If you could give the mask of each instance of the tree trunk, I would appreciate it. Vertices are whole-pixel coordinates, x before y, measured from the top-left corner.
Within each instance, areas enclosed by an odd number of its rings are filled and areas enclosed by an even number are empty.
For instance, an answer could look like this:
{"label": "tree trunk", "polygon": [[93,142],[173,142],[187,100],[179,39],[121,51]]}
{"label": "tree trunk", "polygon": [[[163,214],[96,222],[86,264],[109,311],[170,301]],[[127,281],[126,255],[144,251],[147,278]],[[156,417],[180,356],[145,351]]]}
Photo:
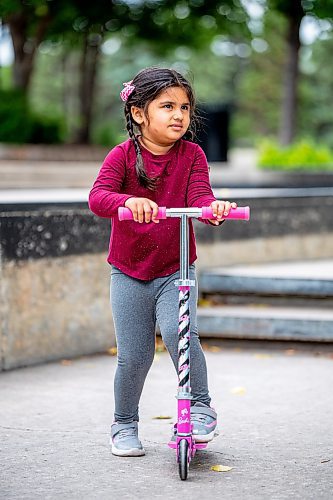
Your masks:
{"label": "tree trunk", "polygon": [[299,54],[300,44],[299,33],[301,21],[304,13],[300,0],[291,2],[291,9],[288,16],[287,52],[286,57],[286,63],[284,71],[284,76],[280,132],[280,141],[281,145],[287,145],[292,142],[296,134],[297,112],[298,79],[299,75]]}
{"label": "tree trunk", "polygon": [[12,39],[14,51],[13,78],[13,84],[15,88],[27,93],[33,70],[34,60],[35,60],[36,50],[44,38],[47,29],[50,21],[49,16],[42,17],[38,23],[34,37],[30,39],[27,34],[28,28],[28,18],[24,12],[19,12],[19,13],[11,15],[5,20],[9,27]]}
{"label": "tree trunk", "polygon": [[80,63],[80,77],[79,100],[79,127],[77,130],[75,138],[75,142],[79,144],[89,144],[90,142],[93,102],[99,55],[100,54],[101,36],[96,35],[93,43],[89,42],[89,34],[85,33],[84,37],[82,55]]}

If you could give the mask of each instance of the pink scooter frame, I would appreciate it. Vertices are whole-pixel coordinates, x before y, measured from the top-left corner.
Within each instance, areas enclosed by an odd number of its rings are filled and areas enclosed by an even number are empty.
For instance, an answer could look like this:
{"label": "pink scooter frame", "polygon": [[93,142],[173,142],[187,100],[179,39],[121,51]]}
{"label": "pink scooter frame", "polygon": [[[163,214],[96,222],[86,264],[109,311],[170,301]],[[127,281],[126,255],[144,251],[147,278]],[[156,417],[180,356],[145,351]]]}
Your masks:
{"label": "pink scooter frame", "polygon": [[[178,388],[177,401],[178,413],[177,417],[175,440],[171,440],[168,444],[169,447],[177,450],[177,461],[179,465],[179,475],[182,480],[186,480],[188,473],[188,467],[197,450],[205,448],[208,443],[203,443],[195,442],[192,434],[191,411],[190,362],[190,316],[189,307],[190,287],[195,285],[195,281],[189,279],[189,254],[188,223],[189,218],[196,218],[213,219],[215,218],[210,207],[197,208],[175,208],[167,209],[164,207],[159,207],[158,219],[165,219],[168,217],[180,217],[180,279],[174,283],[178,286],[179,294],[179,313],[178,336]],[[250,216],[250,211],[249,207],[239,207],[235,209],[231,209],[226,219],[236,219],[249,220]],[[133,220],[133,215],[130,209],[121,206],[118,211],[119,220]]]}

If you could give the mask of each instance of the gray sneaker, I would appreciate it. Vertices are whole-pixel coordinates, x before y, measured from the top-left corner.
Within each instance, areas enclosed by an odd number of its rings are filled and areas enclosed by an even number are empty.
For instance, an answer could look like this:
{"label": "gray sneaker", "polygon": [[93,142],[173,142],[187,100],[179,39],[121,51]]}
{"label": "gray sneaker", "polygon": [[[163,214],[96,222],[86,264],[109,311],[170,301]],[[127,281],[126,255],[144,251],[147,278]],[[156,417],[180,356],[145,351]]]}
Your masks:
{"label": "gray sneaker", "polygon": [[135,422],[127,423],[126,424],[116,423],[112,424],[111,429],[111,436],[110,443],[112,447],[112,454],[119,456],[129,457],[130,456],[141,456],[145,455],[145,451],[138,437],[138,424],[135,420]]}
{"label": "gray sneaker", "polygon": [[214,409],[200,402],[196,402],[191,408],[191,422],[193,425],[193,437],[196,442],[207,442],[211,441],[214,437],[218,435],[217,424],[217,415]]}

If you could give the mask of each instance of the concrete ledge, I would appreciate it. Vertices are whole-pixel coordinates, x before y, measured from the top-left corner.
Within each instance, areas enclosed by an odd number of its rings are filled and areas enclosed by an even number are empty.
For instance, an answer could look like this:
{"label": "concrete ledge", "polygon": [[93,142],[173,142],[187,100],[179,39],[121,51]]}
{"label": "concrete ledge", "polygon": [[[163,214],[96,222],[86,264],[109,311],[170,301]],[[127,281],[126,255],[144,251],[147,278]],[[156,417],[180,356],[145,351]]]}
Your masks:
{"label": "concrete ledge", "polygon": [[17,262],[13,261],[2,263],[1,270],[1,303],[0,307],[1,329],[0,341],[1,345],[0,369],[6,370],[12,368],[59,359],[101,352],[112,346],[115,342],[111,309],[109,302],[109,269],[102,254],[90,255],[86,254],[60,258],[49,258]]}
{"label": "concrete ledge", "polygon": [[92,254],[101,252],[107,249],[110,227],[110,220],[97,218],[86,208],[81,208],[73,204],[61,207],[49,205],[45,206],[35,204],[30,208],[24,207],[12,208],[8,211],[0,213],[1,245],[2,259],[6,261],[20,261],[30,259],[40,259],[52,257],[62,257],[71,255]]}
{"label": "concrete ledge", "polygon": [[58,145],[45,145],[35,144],[13,145],[1,143],[0,146],[0,160],[10,160],[48,162],[48,161],[75,162],[76,167],[80,167],[79,162],[86,161],[93,161],[100,162],[110,149],[101,146],[87,145],[64,144]]}
{"label": "concrete ledge", "polygon": [[333,187],[333,171],[321,171],[319,166],[317,171],[290,171],[262,169],[256,167],[256,162],[252,161],[246,165],[246,158],[240,157],[237,161],[233,160],[231,168],[222,163],[210,163],[211,171],[210,175],[213,186],[223,188],[227,187],[272,188],[301,188],[326,187],[328,186]]}
{"label": "concrete ledge", "polygon": [[[114,344],[112,318],[109,303],[109,266],[105,263],[109,239],[110,221],[92,216],[85,201],[49,200],[35,198],[30,202],[8,201],[0,207],[0,282],[1,370],[50,360],[102,351]],[[316,196],[283,199],[269,198],[240,199],[240,204],[250,204],[252,211],[251,222],[228,221],[220,229],[197,223],[196,228],[200,269],[212,266],[281,260],[304,259],[332,257],[333,237],[331,218],[333,199],[329,196],[322,196],[319,204]],[[237,330],[230,326],[229,330],[237,337]],[[243,331],[240,322],[234,324],[239,326],[239,332]]]}
{"label": "concrete ledge", "polygon": [[[311,234],[332,233],[333,189],[318,198],[318,194],[315,189],[307,196],[307,190],[303,190],[303,196],[294,196],[290,193],[283,198],[270,195],[270,190],[266,190],[266,197],[263,193],[260,197],[247,198],[240,191],[235,199],[239,205],[249,205],[251,209],[251,218],[249,222],[239,221],[228,221],[222,226],[220,232],[213,227],[207,227],[197,221],[196,225],[198,238],[208,243],[212,243],[221,240],[225,241],[236,240],[245,240],[257,238],[266,238],[294,235],[298,236]],[[222,199],[226,199],[221,192],[213,191],[218,198],[221,193]]]}
{"label": "concrete ledge", "polygon": [[200,270],[229,265],[266,263],[277,262],[290,262],[300,260],[324,259],[333,257],[333,232],[318,233],[314,232],[310,232],[306,234],[282,235],[279,237],[261,237],[238,240],[223,240],[221,230],[221,240],[213,242],[209,244],[198,237],[198,257],[197,266]]}
{"label": "concrete ledge", "polygon": [[198,326],[201,336],[228,338],[257,339],[291,340],[332,342],[333,336],[333,313],[329,311],[305,309],[266,307],[261,309],[257,307],[249,307],[226,306],[219,308],[198,308]]}
{"label": "concrete ledge", "polygon": [[202,293],[238,294],[261,295],[285,295],[308,297],[324,298],[329,297],[333,297],[333,280],[317,279],[307,279],[267,277],[248,276],[238,275],[232,276],[214,271],[212,272],[202,272],[200,280],[200,289]]}

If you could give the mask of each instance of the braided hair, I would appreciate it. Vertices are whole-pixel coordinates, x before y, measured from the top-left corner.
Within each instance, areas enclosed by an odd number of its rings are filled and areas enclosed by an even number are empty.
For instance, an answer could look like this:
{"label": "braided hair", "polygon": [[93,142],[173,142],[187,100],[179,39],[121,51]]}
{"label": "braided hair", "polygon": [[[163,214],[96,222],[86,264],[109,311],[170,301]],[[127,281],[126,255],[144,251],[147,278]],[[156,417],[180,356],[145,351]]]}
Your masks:
{"label": "braided hair", "polygon": [[142,186],[151,190],[155,190],[158,182],[158,178],[150,178],[147,174],[145,168],[140,145],[136,132],[140,130],[140,126],[134,121],[131,111],[132,105],[142,109],[148,119],[148,107],[151,102],[158,97],[160,93],[170,87],[179,87],[183,88],[189,98],[190,108],[190,125],[183,139],[194,140],[196,124],[197,119],[195,113],[195,99],[194,92],[189,82],[179,73],[172,69],[154,67],[150,67],[142,70],[135,76],[131,83],[134,87],[133,91],[128,97],[125,103],[124,110],[126,124],[126,128],[135,148],[136,156],[136,163],[135,167],[139,182]]}

